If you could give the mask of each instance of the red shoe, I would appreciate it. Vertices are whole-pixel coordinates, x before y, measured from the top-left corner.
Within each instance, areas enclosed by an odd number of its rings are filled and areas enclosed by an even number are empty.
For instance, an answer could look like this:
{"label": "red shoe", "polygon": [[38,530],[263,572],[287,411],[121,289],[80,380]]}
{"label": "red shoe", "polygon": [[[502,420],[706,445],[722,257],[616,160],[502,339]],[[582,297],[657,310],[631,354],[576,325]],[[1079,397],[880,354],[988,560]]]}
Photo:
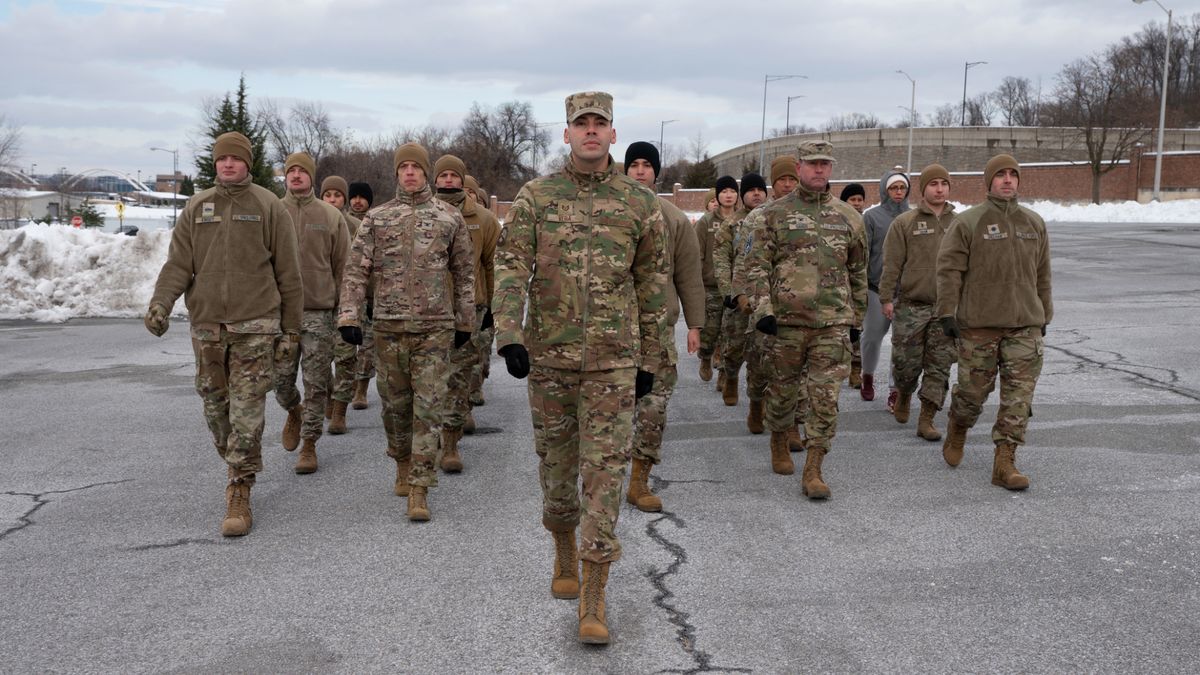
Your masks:
{"label": "red shoe", "polygon": [[888,395],[887,402],[886,406],[889,413],[894,414],[895,410],[895,405],[897,401],[898,397],[898,390],[892,389]]}
{"label": "red shoe", "polygon": [[863,401],[872,401],[875,396],[875,392],[873,384],[873,374],[862,374],[862,385],[861,383],[860,394]]}

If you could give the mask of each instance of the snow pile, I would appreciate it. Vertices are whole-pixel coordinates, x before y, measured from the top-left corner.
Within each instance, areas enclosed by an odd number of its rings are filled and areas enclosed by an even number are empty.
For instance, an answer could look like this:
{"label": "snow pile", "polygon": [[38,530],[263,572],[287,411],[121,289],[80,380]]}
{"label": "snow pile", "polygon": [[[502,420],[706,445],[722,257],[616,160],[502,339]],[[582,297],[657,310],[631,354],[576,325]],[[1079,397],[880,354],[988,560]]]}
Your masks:
{"label": "snow pile", "polygon": [[1200,223],[1200,200],[1188,199],[1175,200],[1142,204],[1134,201],[1114,202],[1099,204],[1062,204],[1046,201],[1037,201],[1026,205],[1042,216],[1045,221],[1068,222],[1119,222],[1142,223]]}
{"label": "snow pile", "polygon": [[60,322],[77,317],[140,317],[147,308],[159,270],[165,261],[170,240],[170,231],[164,230],[129,236],[56,225],[29,225],[16,230],[0,230],[0,319],[30,319],[49,322]]}

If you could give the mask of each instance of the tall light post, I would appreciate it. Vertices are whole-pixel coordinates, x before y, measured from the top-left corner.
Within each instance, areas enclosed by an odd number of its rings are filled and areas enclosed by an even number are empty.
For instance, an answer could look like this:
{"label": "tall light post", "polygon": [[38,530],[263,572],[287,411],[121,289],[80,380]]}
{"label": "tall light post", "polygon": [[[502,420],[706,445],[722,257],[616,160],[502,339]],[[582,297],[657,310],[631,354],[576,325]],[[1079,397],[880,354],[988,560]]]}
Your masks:
{"label": "tall light post", "polygon": [[[1155,165],[1155,173],[1153,193],[1152,197],[1153,201],[1160,201],[1161,177],[1164,137],[1165,119],[1172,26],[1172,10],[1167,9],[1157,0],[1153,0],[1163,11],[1167,13],[1168,19],[1166,31],[1166,43],[1164,53],[1163,76],[1161,101]],[[1137,4],[1142,4],[1148,0],[1132,0]]]}
{"label": "tall light post", "polygon": [[660,155],[660,161],[665,159],[664,140],[664,133],[665,125],[671,123],[679,121],[676,119],[669,120],[664,120],[660,122],[660,137],[658,146]]}
{"label": "tall light post", "polygon": [[765,123],[767,92],[767,87],[769,82],[795,78],[804,79],[808,77],[804,75],[765,75],[764,79],[762,115],[762,125],[760,141],[760,154],[758,168],[761,173],[765,160]]}
{"label": "tall light post", "polygon": [[911,83],[911,103],[908,109],[910,113],[910,118],[908,138],[908,148],[906,168],[906,177],[911,176],[912,160],[913,134],[913,128],[916,123],[915,96],[916,81],[903,70],[897,70],[896,73],[904,75]]}
{"label": "tall light post", "polygon": [[177,165],[178,149],[169,149],[157,147],[151,147],[150,150],[155,151],[161,151],[171,153],[173,158],[172,162],[172,171],[173,201],[172,199],[173,213],[171,227],[173,228],[176,222],[177,216],[177,206],[178,184],[177,176],[178,174]]}
{"label": "tall light post", "polygon": [[966,102],[967,80],[967,74],[970,68],[979,65],[984,65],[989,62],[983,61],[977,61],[975,62],[965,62],[964,69],[964,79],[962,105],[962,109],[960,125],[965,127],[965,110]]}
{"label": "tall light post", "polygon": [[785,135],[790,135],[790,104],[792,100],[805,97],[805,95],[796,95],[787,97],[787,102],[785,118]]}

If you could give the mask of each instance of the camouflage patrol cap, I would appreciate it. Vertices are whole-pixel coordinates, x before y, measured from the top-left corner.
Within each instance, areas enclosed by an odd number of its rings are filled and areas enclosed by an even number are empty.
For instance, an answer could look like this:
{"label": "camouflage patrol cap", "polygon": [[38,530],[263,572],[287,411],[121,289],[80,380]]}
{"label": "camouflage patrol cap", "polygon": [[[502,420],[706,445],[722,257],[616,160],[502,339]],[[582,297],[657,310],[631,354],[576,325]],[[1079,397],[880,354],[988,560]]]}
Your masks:
{"label": "camouflage patrol cap", "polygon": [[612,95],[606,92],[589,91],[576,93],[569,96],[565,99],[567,123],[570,123],[582,115],[592,113],[600,116],[612,122],[613,117],[613,100]]}
{"label": "camouflage patrol cap", "polygon": [[836,161],[833,155],[833,147],[832,143],[822,140],[815,140],[801,142],[798,147],[798,157],[799,161],[812,161],[821,160]]}

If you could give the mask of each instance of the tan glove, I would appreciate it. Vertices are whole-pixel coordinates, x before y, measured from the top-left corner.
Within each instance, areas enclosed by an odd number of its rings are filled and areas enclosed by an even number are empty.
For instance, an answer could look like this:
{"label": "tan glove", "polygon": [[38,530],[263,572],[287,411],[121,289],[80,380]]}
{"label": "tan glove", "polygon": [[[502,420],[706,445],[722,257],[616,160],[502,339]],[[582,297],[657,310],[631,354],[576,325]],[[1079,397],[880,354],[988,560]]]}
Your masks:
{"label": "tan glove", "polygon": [[167,309],[158,304],[151,305],[144,317],[144,323],[148,331],[157,337],[163,336],[169,328],[169,317]]}
{"label": "tan glove", "polygon": [[274,351],[274,362],[281,363],[289,364],[295,359],[299,346],[299,335],[295,333],[285,333],[276,340]]}
{"label": "tan glove", "polygon": [[745,315],[749,315],[753,313],[753,309],[747,296],[743,294],[737,296],[736,300],[738,309]]}

